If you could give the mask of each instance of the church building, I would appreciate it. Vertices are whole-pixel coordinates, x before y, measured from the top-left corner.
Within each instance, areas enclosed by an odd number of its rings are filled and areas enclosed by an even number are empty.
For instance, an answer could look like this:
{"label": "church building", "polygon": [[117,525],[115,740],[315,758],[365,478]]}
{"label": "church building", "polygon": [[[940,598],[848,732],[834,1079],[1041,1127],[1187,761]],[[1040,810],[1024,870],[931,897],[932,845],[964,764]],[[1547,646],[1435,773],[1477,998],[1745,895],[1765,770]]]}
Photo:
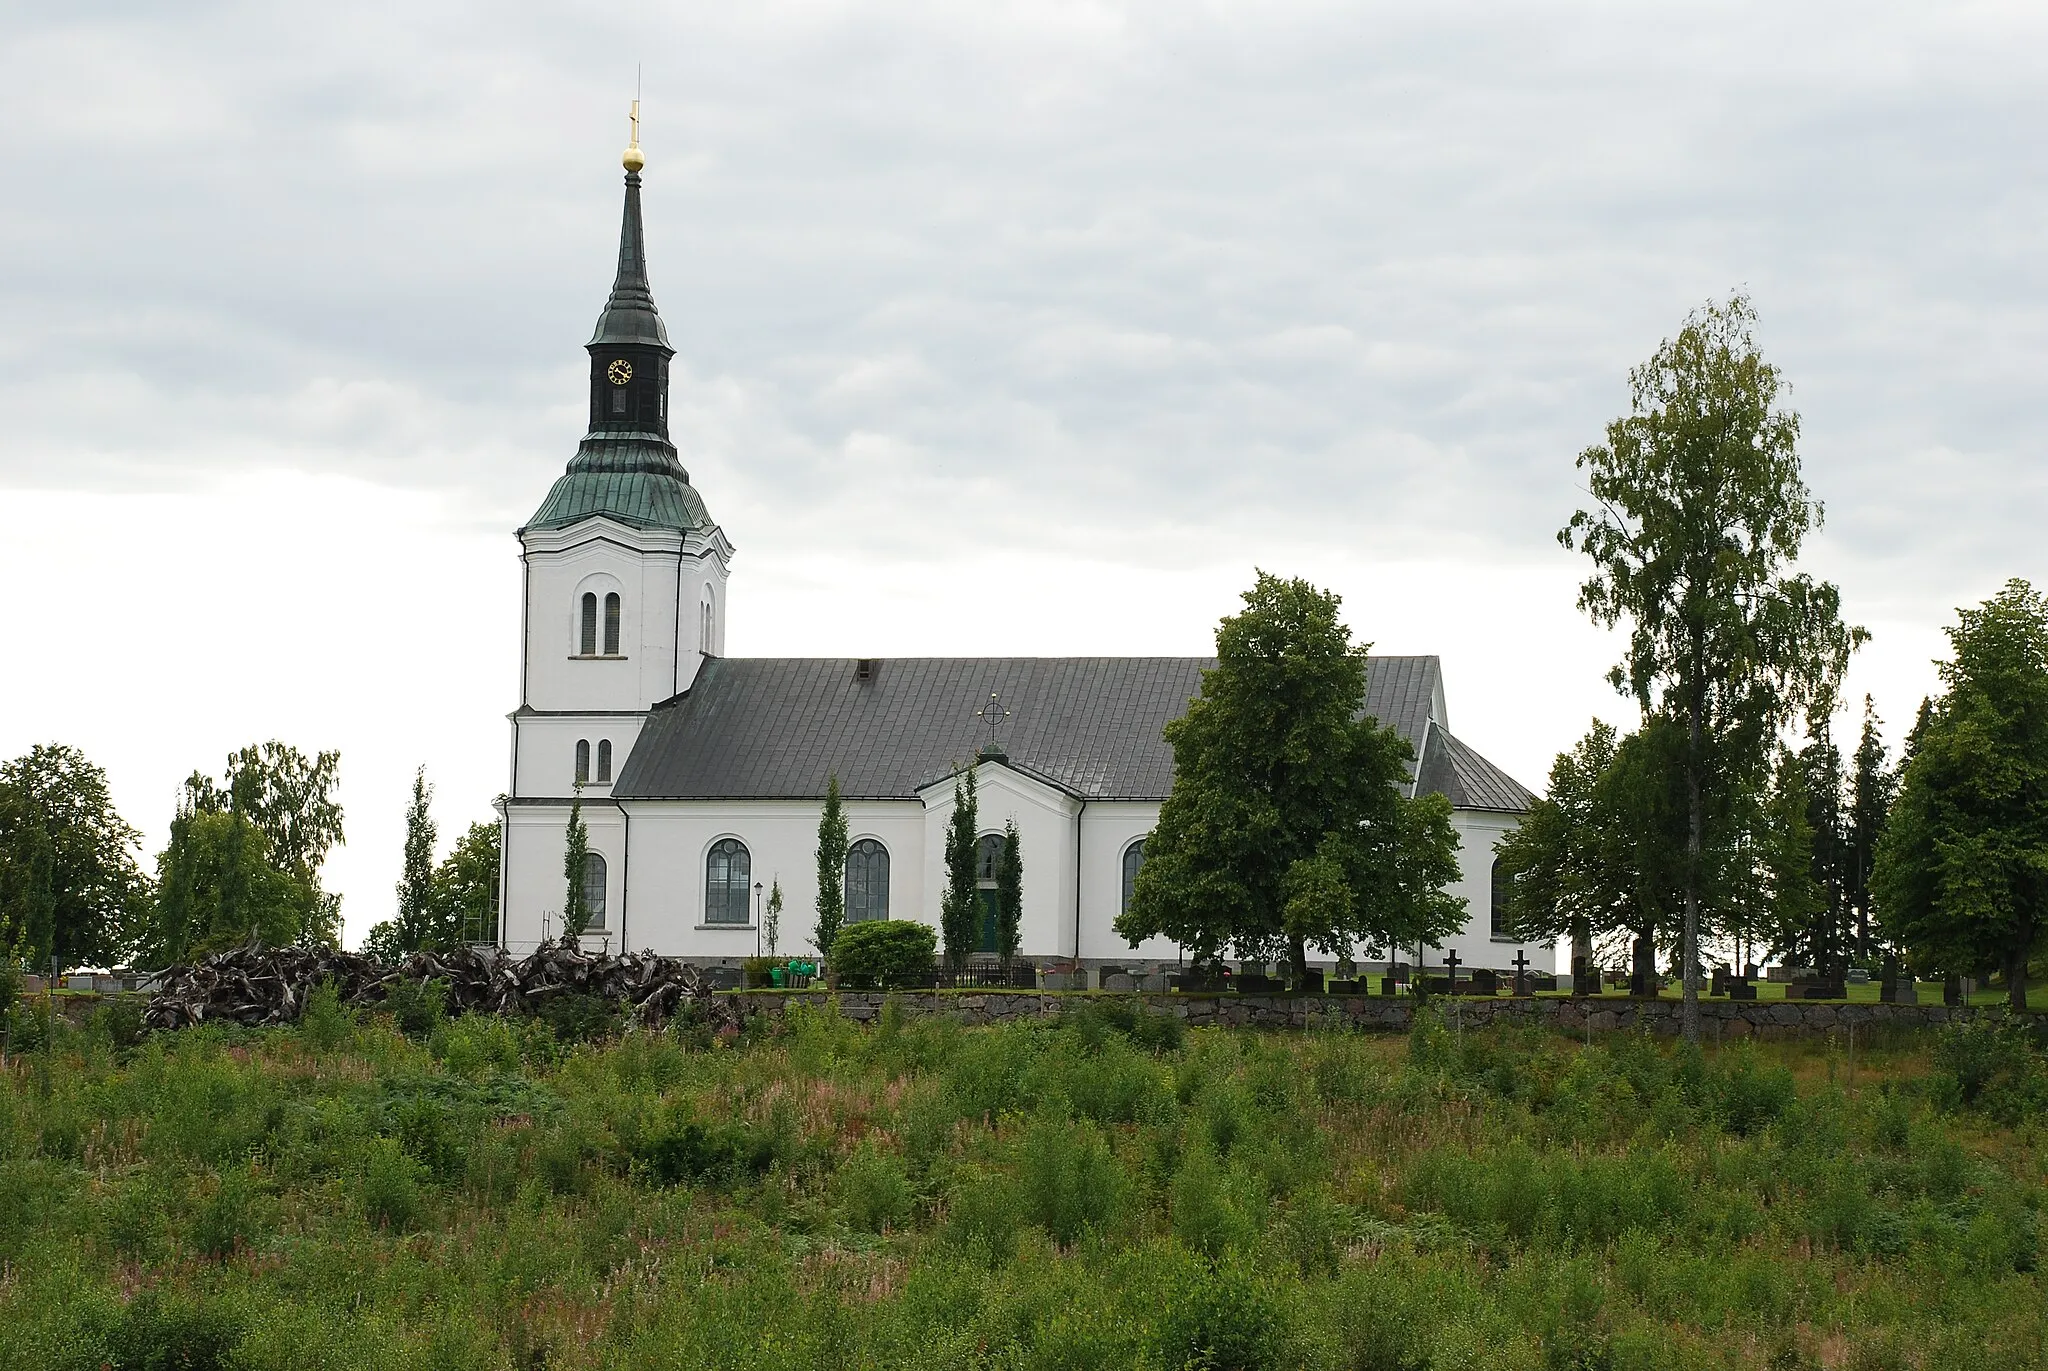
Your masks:
{"label": "church building", "polygon": [[[847,920],[917,919],[937,927],[955,774],[975,765],[987,886],[1006,821],[1018,827],[1024,864],[1021,953],[1027,958],[1131,966],[1174,963],[1182,950],[1164,938],[1133,948],[1114,932],[1174,773],[1161,729],[1196,697],[1209,658],[731,658],[724,654],[733,545],[692,483],[667,432],[671,347],[648,284],[638,145],[625,152],[625,195],[616,280],[589,344],[588,428],[572,461],[519,533],[523,577],[520,700],[512,720],[512,775],[505,799],[501,939],[518,952],[560,932],[569,805],[580,794],[588,835],[586,943],[728,963],[757,953],[767,892],[778,881],[785,900],[779,950],[804,953],[815,920],[816,834],[829,776],[841,785],[850,845],[844,875]],[[1470,923],[1426,961],[1454,948],[1463,966],[1506,968],[1520,952],[1548,967],[1548,946],[1518,943],[1500,933],[1493,851],[1530,805],[1531,793],[1450,733],[1442,668],[1436,656],[1374,656],[1368,662],[1367,711],[1402,734],[1415,754],[1408,790],[1446,794],[1453,808]]]}

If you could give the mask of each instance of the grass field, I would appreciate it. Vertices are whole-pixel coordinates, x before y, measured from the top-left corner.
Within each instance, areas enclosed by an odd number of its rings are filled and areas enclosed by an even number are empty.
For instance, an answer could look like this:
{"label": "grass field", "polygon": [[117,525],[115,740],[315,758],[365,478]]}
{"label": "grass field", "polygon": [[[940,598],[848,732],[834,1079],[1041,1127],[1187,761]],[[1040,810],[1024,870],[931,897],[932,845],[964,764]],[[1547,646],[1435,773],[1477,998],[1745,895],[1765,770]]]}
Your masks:
{"label": "grass field", "polygon": [[1461,1035],[1428,1018],[1407,1038],[1196,1030],[1097,1000],[1055,1022],[975,1029],[893,1016],[869,1030],[802,1006],[772,1035],[721,1045],[692,1030],[571,1045],[541,1022],[356,1020],[324,1000],[298,1030],[191,1032],[132,1045],[113,1016],[7,1065],[0,1095],[0,1367],[236,1367],[1243,1368],[2022,1367],[2048,1364],[2040,1252],[2045,1175],[2038,1112],[2007,1107],[2003,1124],[1959,1107],[1963,1087],[1934,1066],[1928,1040],[1864,1043],[1854,1069],[1825,1045],[1748,1045],[1692,1057],[1628,1034],[1593,1042],[1527,1032]]}

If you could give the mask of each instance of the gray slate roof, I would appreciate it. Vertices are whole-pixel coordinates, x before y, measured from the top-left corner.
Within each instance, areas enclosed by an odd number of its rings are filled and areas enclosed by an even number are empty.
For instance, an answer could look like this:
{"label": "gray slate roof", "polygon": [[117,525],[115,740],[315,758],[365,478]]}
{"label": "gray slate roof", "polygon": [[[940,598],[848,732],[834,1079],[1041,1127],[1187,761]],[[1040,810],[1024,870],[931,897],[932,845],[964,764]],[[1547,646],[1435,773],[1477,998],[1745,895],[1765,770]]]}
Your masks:
{"label": "gray slate roof", "polygon": [[[617,799],[816,799],[835,772],[848,799],[904,799],[974,756],[989,738],[976,713],[994,690],[1012,716],[998,736],[1010,761],[1020,769],[1086,799],[1164,799],[1172,787],[1172,752],[1160,735],[1165,723],[1184,714],[1213,658],[885,658],[876,660],[873,680],[857,680],[855,659],[707,659],[690,691],[654,708],[610,793]],[[1443,738],[1445,794],[1483,801],[1528,793],[1431,723],[1432,703],[1441,699],[1441,665],[1436,656],[1369,657],[1366,711],[1395,729],[1430,762],[1430,738]]]}
{"label": "gray slate roof", "polygon": [[1440,726],[1431,728],[1418,769],[1418,790],[1423,793],[1443,793],[1456,809],[1527,813],[1535,797],[1529,790]]}

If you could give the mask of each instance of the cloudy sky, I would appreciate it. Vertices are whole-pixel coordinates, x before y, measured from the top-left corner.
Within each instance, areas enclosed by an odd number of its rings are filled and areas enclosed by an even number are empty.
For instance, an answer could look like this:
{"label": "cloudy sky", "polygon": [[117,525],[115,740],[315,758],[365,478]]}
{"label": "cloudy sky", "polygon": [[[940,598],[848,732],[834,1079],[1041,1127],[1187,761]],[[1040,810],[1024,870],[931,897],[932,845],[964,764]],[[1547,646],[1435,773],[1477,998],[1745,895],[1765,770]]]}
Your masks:
{"label": "cloudy sky", "polygon": [[236,5],[0,4],[0,756],[63,739],[101,761],[153,853],[183,774],[265,737],[342,750],[350,844],[329,865],[354,937],[389,912],[409,774],[427,765],[445,839],[502,790],[516,685],[516,528],[575,449],[588,333],[611,279],[626,106],[641,72],[651,275],[678,354],[673,415],[686,466],[737,547],[728,648],[736,654],[1200,653],[1257,565],[1339,589],[1356,633],[1382,650],[1444,656],[1454,730],[1533,785],[1594,714],[1627,717],[1599,679],[1614,650],[1572,607],[1581,565],[1552,536],[1581,500],[1572,460],[1626,404],[1625,375],[1706,298],[1748,290],[1803,418],[1806,471],[1829,516],[1807,559],[1876,635],[1851,677],[1896,724],[1931,686],[1944,623],[2013,574],[2046,579],[2048,10],[2037,4],[920,3]]}

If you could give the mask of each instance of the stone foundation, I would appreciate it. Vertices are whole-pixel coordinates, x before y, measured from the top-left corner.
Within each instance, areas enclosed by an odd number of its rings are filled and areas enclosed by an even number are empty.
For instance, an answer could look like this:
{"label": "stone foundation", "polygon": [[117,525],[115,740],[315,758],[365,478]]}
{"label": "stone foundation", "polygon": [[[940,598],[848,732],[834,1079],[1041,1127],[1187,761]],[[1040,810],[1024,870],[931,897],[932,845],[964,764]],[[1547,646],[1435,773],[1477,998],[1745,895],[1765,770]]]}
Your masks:
{"label": "stone foundation", "polygon": [[[1112,997],[1139,1000],[1152,1012],[1173,1014],[1196,1026],[1299,1028],[1334,1026],[1391,1032],[1407,1032],[1415,1009],[1412,998],[1163,993]],[[1973,1017],[1980,1010],[1932,1005],[1907,1006],[1874,1003],[1740,1002],[1703,999],[1700,1003],[1703,1036],[1708,1039],[1821,1037],[1851,1029],[1922,1030]],[[1681,1005],[1676,1000],[1639,1000],[1621,997],[1457,998],[1438,996],[1430,1001],[1449,1023],[1475,1029],[1495,1024],[1539,1026],[1572,1033],[1646,1029],[1653,1034],[1676,1036]],[[894,993],[906,1017],[940,1013],[970,1025],[1057,1016],[1071,1006],[1104,997],[1068,993],[906,991]],[[890,994],[862,992],[736,993],[752,1011],[779,1016],[791,1003],[823,1008],[831,1002],[850,1021],[876,1020]]]}

